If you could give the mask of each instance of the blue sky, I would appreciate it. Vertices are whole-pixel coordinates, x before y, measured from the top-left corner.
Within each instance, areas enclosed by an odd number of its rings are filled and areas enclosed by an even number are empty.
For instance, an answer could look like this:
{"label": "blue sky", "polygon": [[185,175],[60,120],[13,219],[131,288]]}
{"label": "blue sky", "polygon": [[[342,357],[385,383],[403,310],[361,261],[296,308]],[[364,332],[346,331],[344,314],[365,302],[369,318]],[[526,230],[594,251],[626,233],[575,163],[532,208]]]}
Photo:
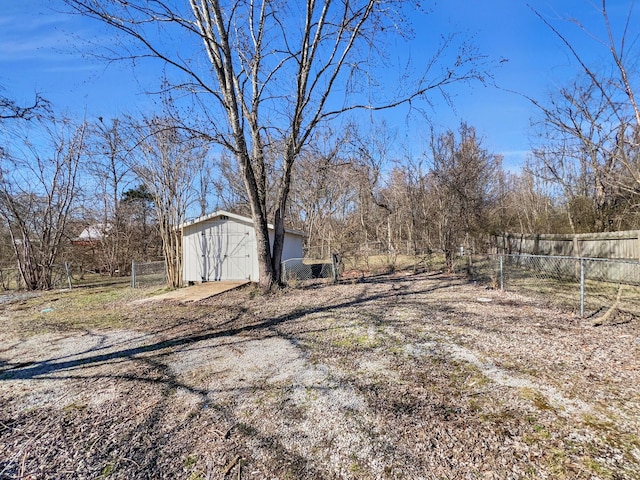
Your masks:
{"label": "blue sky", "polygon": [[[139,69],[133,74],[128,63],[105,64],[83,53],[88,39],[103,47],[113,44],[111,35],[85,19],[55,12],[64,8],[55,0],[0,0],[0,86],[4,87],[3,95],[27,104],[36,91],[51,100],[57,110],[80,116],[107,118],[150,109],[151,100],[143,94],[148,80],[157,77],[158,70]],[[542,101],[553,91],[574,77],[578,68],[557,37],[538,19],[527,5],[531,4],[570,39],[589,63],[597,66],[608,60],[606,50],[574,25],[564,21],[562,17],[576,17],[597,35],[603,36],[601,18],[597,10],[598,0],[449,0],[437,3],[432,14],[416,23],[416,37],[409,47],[412,57],[428,56],[433,47],[431,41],[438,32],[457,31],[472,37],[479,50],[496,60],[505,59],[493,72],[497,84],[504,89],[517,91]],[[460,84],[450,90],[455,106],[454,111],[437,97],[433,96],[434,108],[428,112],[436,130],[455,129],[462,120],[476,127],[487,148],[505,156],[505,168],[516,169],[526,158],[531,147],[529,121],[538,113],[529,102],[517,95],[488,86]],[[398,120],[398,136],[416,144],[411,149],[423,148],[422,123],[407,126],[406,117],[400,111],[388,118]],[[631,1],[608,0],[609,13],[615,28],[626,17]],[[633,28],[637,36],[640,19],[639,11]]]}

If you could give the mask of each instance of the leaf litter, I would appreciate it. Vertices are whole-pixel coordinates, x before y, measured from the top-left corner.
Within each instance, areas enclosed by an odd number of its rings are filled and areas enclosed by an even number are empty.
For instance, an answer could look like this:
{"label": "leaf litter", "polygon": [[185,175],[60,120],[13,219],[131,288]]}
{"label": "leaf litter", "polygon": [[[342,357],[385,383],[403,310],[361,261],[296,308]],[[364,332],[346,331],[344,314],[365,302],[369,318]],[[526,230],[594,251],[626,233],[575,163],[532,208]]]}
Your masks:
{"label": "leaf litter", "polygon": [[123,304],[118,307],[130,327],[125,329],[64,330],[25,337],[11,328],[11,311],[1,312],[6,319],[0,343],[0,478],[123,478],[178,478],[195,479],[231,478],[488,479],[533,478],[640,479],[640,327],[637,320],[618,325],[594,327],[587,321],[517,294],[484,289],[456,276],[400,273],[341,284],[313,284],[265,296],[250,286],[193,304]]}

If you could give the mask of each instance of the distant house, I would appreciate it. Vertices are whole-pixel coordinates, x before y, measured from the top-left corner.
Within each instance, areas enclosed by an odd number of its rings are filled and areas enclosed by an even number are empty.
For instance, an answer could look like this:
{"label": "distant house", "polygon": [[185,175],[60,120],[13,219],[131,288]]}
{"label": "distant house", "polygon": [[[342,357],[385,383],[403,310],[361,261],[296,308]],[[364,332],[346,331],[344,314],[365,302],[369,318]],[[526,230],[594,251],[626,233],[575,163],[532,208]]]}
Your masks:
{"label": "distant house", "polygon": [[[184,282],[200,282],[230,280],[249,280],[255,282],[259,281],[259,270],[255,229],[252,219],[221,210],[185,223],[180,226],[182,233]],[[304,234],[286,228],[282,261],[292,258],[302,258]],[[269,224],[269,236],[273,245],[274,228]]]}
{"label": "distant house", "polygon": [[111,228],[109,224],[97,223],[86,228],[81,232],[79,236],[72,240],[72,244],[79,246],[93,246],[98,244],[102,242]]}

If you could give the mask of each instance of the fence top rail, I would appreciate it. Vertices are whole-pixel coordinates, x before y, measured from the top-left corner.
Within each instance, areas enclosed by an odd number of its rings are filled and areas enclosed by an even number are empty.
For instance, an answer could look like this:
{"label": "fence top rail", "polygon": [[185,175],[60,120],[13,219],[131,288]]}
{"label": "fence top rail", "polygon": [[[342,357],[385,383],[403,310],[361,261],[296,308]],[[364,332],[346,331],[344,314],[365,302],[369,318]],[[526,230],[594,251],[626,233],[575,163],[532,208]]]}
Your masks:
{"label": "fence top rail", "polygon": [[290,259],[283,260],[282,263],[284,264],[294,262],[298,262],[298,263],[304,260],[303,258],[288,258]]}
{"label": "fence top rail", "polygon": [[548,240],[571,241],[575,239],[579,241],[601,240],[636,239],[640,238],[640,230],[628,230],[624,231],[620,231],[595,233],[563,234],[532,234],[506,233],[496,236],[506,238],[517,239],[519,238],[532,240],[536,239],[541,240]]}
{"label": "fence top rail", "polygon": [[617,263],[640,264],[640,260],[607,258],[587,257],[564,256],[556,255],[539,255],[520,253],[522,254],[495,254],[496,256],[515,257],[548,258],[570,260],[584,260],[598,262],[615,262]]}

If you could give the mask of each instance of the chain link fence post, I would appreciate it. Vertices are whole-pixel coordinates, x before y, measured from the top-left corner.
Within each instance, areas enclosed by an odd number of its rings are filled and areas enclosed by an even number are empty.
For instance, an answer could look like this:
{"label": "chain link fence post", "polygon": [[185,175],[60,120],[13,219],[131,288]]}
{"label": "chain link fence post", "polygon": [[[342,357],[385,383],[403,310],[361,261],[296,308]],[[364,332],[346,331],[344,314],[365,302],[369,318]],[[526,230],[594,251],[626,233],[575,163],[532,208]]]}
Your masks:
{"label": "chain link fence post", "polygon": [[72,289],[72,277],[69,262],[67,262],[65,261],[64,265],[66,272],[69,289]]}
{"label": "chain link fence post", "polygon": [[333,283],[337,283],[338,279],[338,261],[337,254],[333,253],[332,255],[331,253],[332,267],[332,279]]}
{"label": "chain link fence post", "polygon": [[585,295],[585,281],[584,262],[584,258],[580,258],[580,317],[582,318],[584,317]]}
{"label": "chain link fence post", "polygon": [[503,290],[528,292],[548,302],[571,310],[579,318],[599,318],[605,315],[609,317],[616,315],[640,317],[640,262],[635,260],[519,254],[492,254],[488,271],[482,265],[475,274],[477,278],[489,280],[493,288]]}

